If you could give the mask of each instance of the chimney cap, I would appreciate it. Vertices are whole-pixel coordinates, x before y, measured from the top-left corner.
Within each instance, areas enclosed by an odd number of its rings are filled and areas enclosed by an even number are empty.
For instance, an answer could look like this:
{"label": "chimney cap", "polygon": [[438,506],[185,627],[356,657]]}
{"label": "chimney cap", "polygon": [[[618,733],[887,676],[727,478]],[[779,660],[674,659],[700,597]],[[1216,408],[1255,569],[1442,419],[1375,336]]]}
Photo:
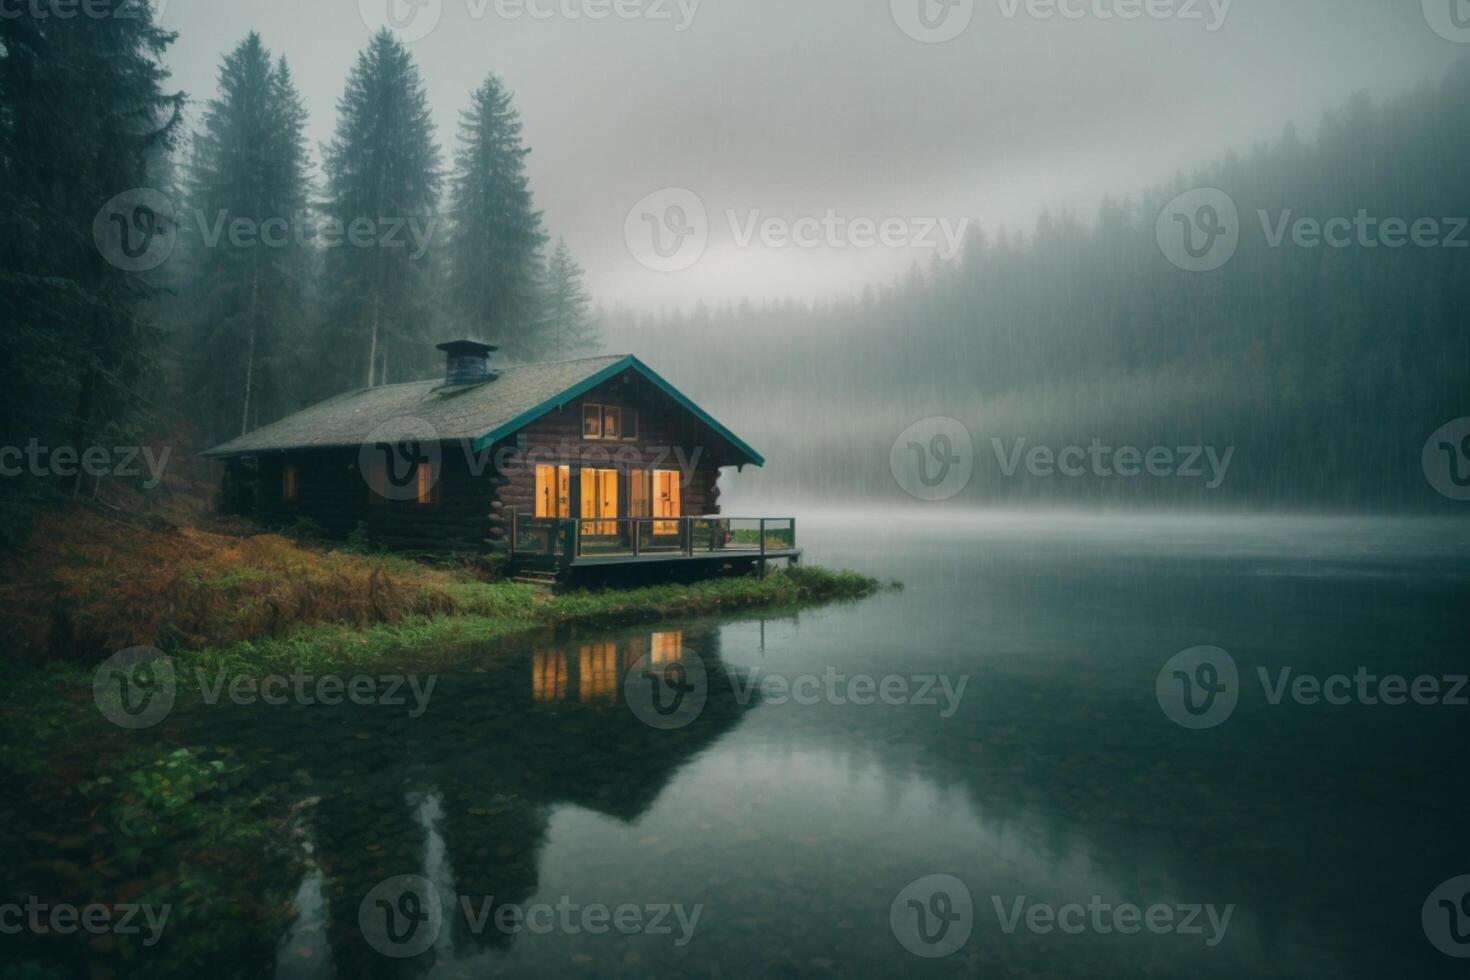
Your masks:
{"label": "chimney cap", "polygon": [[498,350],[498,346],[471,339],[458,339],[437,344],[436,349],[446,352],[449,356],[462,356],[487,355]]}

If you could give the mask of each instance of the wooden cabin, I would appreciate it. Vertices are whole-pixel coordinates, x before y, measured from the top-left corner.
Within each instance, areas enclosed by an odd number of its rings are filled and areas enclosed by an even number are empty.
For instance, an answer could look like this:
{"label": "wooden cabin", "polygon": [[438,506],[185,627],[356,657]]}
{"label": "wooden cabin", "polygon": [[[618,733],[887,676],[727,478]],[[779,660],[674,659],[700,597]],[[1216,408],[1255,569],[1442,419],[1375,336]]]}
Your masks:
{"label": "wooden cabin", "polygon": [[405,550],[502,551],[520,567],[550,576],[578,569],[678,563],[688,567],[761,566],[770,558],[797,559],[794,520],[721,517],[718,481],[721,469],[765,463],[755,450],[633,355],[495,367],[493,345],[460,339],[438,345],[447,358],[441,379],[366,388],[336,396],[205,452],[226,462],[223,507],[278,527],[310,521],[328,535],[342,539],[357,532],[376,545]]}

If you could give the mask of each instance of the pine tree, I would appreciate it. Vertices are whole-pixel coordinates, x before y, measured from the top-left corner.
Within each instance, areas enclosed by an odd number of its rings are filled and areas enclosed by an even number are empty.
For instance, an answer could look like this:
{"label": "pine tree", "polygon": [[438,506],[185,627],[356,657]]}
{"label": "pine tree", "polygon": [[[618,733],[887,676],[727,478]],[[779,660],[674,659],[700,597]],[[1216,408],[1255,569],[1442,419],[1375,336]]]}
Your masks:
{"label": "pine tree", "polygon": [[[213,441],[237,435],[278,417],[293,406],[293,378],[306,322],[308,257],[302,238],[307,201],[306,113],[284,58],[273,64],[258,34],[252,33],[226,57],[219,71],[219,95],[209,103],[193,152],[188,211],[182,229],[191,259],[185,314],[190,320],[187,360],[192,412]],[[243,218],[250,233],[237,237],[231,227]]]}
{"label": "pine tree", "polygon": [[449,252],[449,306],[460,333],[476,334],[500,344],[510,358],[529,359],[544,352],[546,345],[537,328],[541,315],[541,250],[546,240],[539,211],[534,210],[523,161],[530,150],[521,144],[521,123],[508,91],[493,74],[472,95],[470,108],[461,114],[452,190],[453,230]]}
{"label": "pine tree", "polygon": [[[126,225],[129,245],[167,240],[167,216],[134,200],[114,214],[101,213],[118,194],[155,184],[160,164],[175,144],[186,96],[163,90],[169,76],[161,57],[177,36],[156,26],[152,6],[139,0],[110,0],[114,16],[0,17],[0,268],[0,351],[9,377],[0,398],[0,435],[8,445],[34,438],[53,446],[69,444],[78,452],[101,439],[119,436],[149,408],[145,380],[156,367],[163,334],[147,313],[158,289],[147,275],[109,263],[107,234]],[[86,482],[79,474],[70,486],[74,493]]]}
{"label": "pine tree", "polygon": [[592,314],[592,299],[583,282],[583,271],[576,262],[564,240],[559,238],[547,268],[544,300],[543,351],[548,358],[560,358],[589,351],[597,346],[599,339],[598,325]]}
{"label": "pine tree", "polygon": [[335,234],[340,243],[327,249],[325,259],[325,318],[318,336],[317,377],[321,393],[415,378],[432,364],[433,317],[431,243],[438,230],[437,205],[441,182],[440,159],[421,73],[404,45],[385,29],[376,34],[355,63],[339,105],[336,132],[325,154],[327,234]]}

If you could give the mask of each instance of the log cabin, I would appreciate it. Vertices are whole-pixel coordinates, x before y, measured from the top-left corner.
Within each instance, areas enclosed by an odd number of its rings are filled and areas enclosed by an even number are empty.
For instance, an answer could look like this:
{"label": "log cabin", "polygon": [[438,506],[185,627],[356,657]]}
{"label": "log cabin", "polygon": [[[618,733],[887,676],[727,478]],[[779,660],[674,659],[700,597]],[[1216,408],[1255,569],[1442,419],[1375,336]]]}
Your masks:
{"label": "log cabin", "polygon": [[764,465],[761,455],[636,357],[627,354],[503,367],[492,365],[496,346],[467,338],[437,345],[445,355],[445,374],[434,380],[376,386],[338,395],[204,452],[225,463],[221,508],[278,527],[306,523],[333,538],[361,535],[375,545],[404,551],[503,552],[522,573],[549,579],[595,570],[608,573],[655,565],[697,572],[765,567],[767,559],[798,560],[794,520],[787,518],[731,518],[720,515],[718,479],[722,468]]}

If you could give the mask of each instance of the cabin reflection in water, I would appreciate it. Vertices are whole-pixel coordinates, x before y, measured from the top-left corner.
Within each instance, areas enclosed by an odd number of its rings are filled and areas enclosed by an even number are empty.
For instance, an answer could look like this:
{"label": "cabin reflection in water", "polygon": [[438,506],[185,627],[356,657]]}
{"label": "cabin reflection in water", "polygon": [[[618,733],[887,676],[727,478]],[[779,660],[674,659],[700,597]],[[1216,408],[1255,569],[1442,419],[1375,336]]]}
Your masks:
{"label": "cabin reflection in water", "polygon": [[653,666],[677,663],[684,655],[684,630],[674,630],[631,636],[619,641],[606,641],[576,646],[577,666],[575,692],[572,688],[569,653],[561,649],[536,650],[532,659],[532,696],[536,702],[555,702],[573,699],[583,704],[610,704],[616,702],[626,672],[646,657]]}

